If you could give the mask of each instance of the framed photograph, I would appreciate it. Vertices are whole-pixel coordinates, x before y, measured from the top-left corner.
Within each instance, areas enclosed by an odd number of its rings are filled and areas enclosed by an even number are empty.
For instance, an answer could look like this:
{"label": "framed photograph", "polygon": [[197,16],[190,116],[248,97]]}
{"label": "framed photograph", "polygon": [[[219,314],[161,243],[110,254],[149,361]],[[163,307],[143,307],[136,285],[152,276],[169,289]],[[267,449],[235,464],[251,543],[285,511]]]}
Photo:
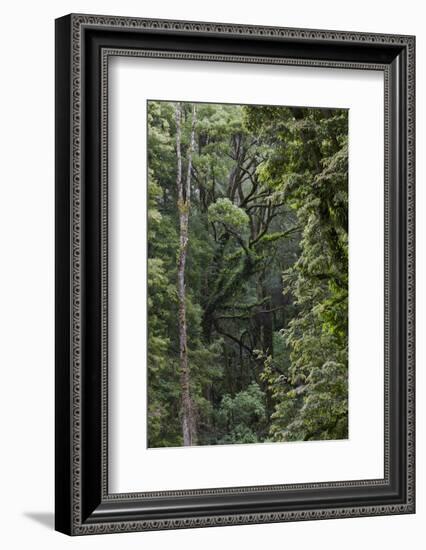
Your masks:
{"label": "framed photograph", "polygon": [[56,530],[73,535],[414,513],[414,141],[415,137],[414,36],[405,36],[72,14],[56,20]]}

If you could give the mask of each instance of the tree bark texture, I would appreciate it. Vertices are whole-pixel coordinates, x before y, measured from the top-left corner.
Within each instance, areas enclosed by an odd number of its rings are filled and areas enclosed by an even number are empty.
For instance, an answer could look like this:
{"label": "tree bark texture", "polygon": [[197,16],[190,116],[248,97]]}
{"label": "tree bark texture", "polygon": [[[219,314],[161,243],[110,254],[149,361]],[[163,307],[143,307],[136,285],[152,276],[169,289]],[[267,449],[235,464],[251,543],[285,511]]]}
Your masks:
{"label": "tree bark texture", "polygon": [[176,121],[176,138],[177,172],[176,182],[177,186],[179,221],[179,249],[177,262],[178,308],[178,322],[180,365],[180,378],[182,409],[182,433],[184,446],[196,445],[196,428],[195,409],[191,394],[191,382],[190,369],[188,361],[187,329],[186,312],[186,293],[185,272],[188,244],[188,227],[190,206],[192,159],[192,155],[195,145],[195,132],[196,112],[195,105],[193,105],[190,141],[187,156],[187,166],[186,181],[184,181],[182,171],[182,153],[181,149],[182,131],[182,104],[177,102],[175,111]]}

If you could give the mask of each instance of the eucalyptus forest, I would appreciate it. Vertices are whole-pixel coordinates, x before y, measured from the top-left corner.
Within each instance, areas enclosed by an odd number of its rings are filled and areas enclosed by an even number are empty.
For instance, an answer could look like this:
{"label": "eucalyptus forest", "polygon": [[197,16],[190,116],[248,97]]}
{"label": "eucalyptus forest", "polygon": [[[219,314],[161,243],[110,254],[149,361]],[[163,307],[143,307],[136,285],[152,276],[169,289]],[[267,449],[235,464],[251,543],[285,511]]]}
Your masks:
{"label": "eucalyptus forest", "polygon": [[147,102],[148,210],[148,447],[164,447],[344,439],[348,438],[348,111],[344,109],[151,101]]}

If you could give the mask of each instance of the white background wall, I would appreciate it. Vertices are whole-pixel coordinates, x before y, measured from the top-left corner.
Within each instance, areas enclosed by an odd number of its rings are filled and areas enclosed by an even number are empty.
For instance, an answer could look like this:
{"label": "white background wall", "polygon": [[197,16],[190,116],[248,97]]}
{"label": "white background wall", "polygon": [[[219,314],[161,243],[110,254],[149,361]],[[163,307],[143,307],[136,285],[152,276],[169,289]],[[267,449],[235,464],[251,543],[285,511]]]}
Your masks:
{"label": "white background wall", "polygon": [[[15,1],[2,5],[1,46],[0,129],[1,151],[0,174],[1,191],[0,200],[1,277],[0,292],[1,376],[0,389],[0,543],[5,549],[36,548],[50,549],[75,548],[108,548],[193,549],[237,546],[252,549],[266,546],[321,550],[371,548],[399,549],[406,545],[421,548],[426,518],[425,450],[426,380],[423,367],[425,360],[425,224],[425,151],[426,39],[422,2],[354,0],[346,2],[329,0],[302,0],[288,2],[268,0],[216,0],[209,2],[193,0],[158,0],[146,3],[127,0],[105,0],[34,2]],[[88,537],[71,539],[53,531],[53,433],[54,235],[53,189],[54,113],[54,18],[70,12],[79,12],[332,29],[417,34],[417,108],[418,308],[418,510],[417,515],[235,527]]]}

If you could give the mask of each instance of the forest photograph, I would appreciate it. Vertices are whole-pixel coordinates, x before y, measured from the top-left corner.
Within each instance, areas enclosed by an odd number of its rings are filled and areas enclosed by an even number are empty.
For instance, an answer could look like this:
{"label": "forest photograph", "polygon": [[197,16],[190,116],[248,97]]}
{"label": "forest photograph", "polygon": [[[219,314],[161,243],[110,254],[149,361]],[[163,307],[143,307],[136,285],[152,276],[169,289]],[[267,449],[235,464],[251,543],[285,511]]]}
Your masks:
{"label": "forest photograph", "polygon": [[148,205],[147,256],[148,335],[147,354],[147,447],[154,448],[348,439],[348,109],[148,100],[147,105],[147,188]]}

